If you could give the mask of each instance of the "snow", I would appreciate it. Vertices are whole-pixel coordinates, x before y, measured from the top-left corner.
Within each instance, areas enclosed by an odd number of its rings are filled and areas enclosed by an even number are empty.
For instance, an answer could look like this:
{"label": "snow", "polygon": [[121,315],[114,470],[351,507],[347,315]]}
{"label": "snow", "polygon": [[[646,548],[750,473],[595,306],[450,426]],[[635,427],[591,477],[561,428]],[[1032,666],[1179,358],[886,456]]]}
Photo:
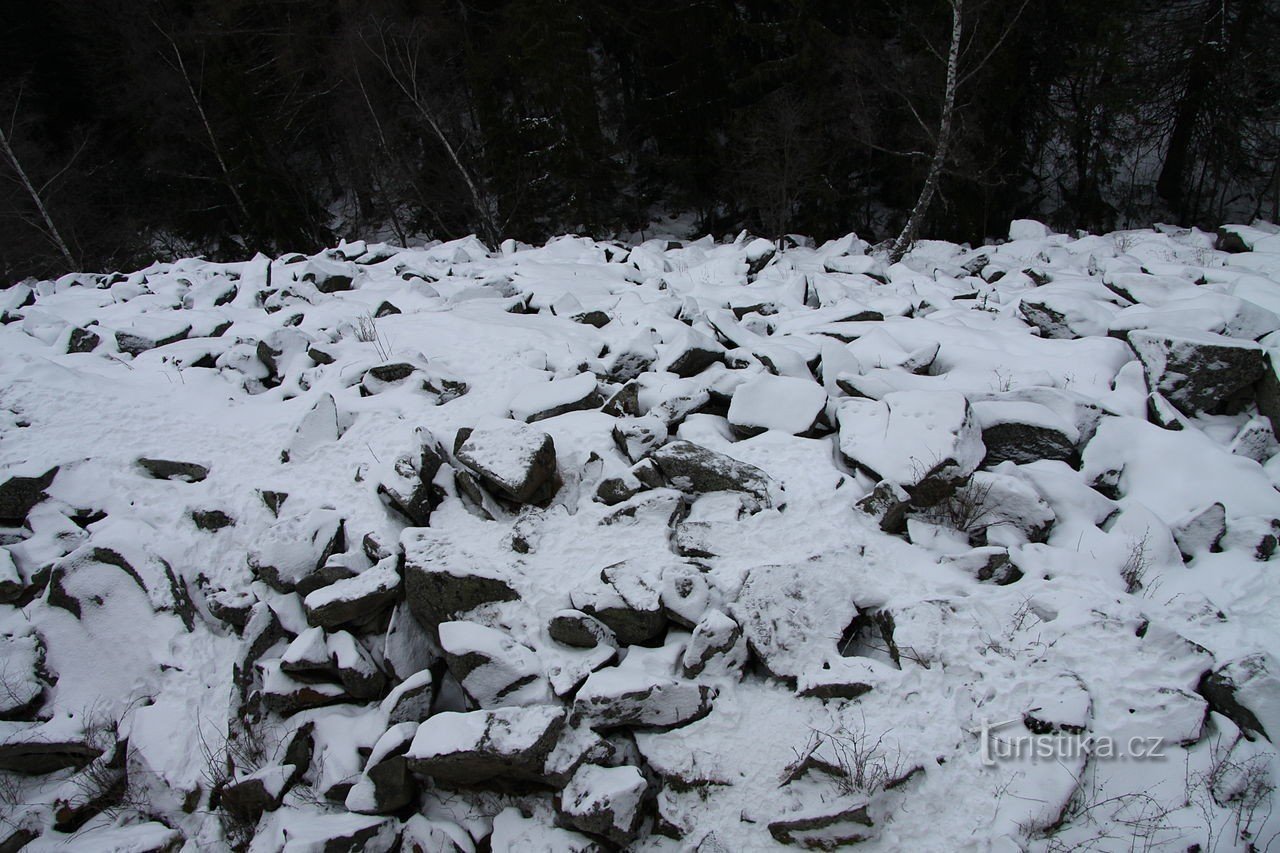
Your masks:
{"label": "snow", "polygon": [[[1144,365],[1124,340],[1227,345],[1258,355],[1277,349],[1280,268],[1271,231],[1238,229],[1256,251],[1226,256],[1205,232],[1163,229],[1074,238],[1019,220],[1005,243],[975,249],[926,241],[893,266],[853,234],[822,246],[779,249],[764,239],[622,246],[575,237],[490,251],[475,238],[411,249],[354,243],[308,258],[162,262],[101,290],[90,275],[18,286],[0,294],[0,480],[60,470],[23,522],[0,530],[0,643],[38,712],[3,724],[7,746],[127,735],[131,791],[147,801],[146,813],[95,817],[74,834],[53,831],[54,805],[77,771],[21,777],[21,813],[0,815],[42,832],[25,850],[226,849],[205,778],[204,746],[217,753],[233,735],[262,742],[262,763],[236,763],[234,779],[262,771],[285,802],[260,821],[250,850],[312,850],[343,833],[369,831],[373,851],[424,839],[465,849],[588,849],[600,841],[556,823],[561,800],[647,805],[635,851],[781,849],[767,826],[870,801],[867,851],[1086,848],[1098,837],[1130,839],[1127,817],[1100,806],[1047,832],[1075,790],[1144,798],[1166,810],[1156,849],[1235,848],[1233,807],[1209,797],[1202,780],[1250,762],[1277,776],[1271,744],[1248,741],[1197,692],[1205,671],[1242,672],[1237,700],[1266,722],[1278,718],[1274,555],[1280,466],[1262,395],[1246,386],[1229,404],[1152,423]],[[343,814],[342,803],[374,808],[369,770],[387,757],[455,760],[478,748],[514,756],[561,730],[541,784],[513,791],[420,784],[408,820]],[[981,762],[978,727],[1006,720],[1001,737],[1033,736],[1029,724],[1084,726],[1091,735],[1166,738],[1164,761]],[[516,594],[435,626],[416,622],[401,575],[410,563],[458,580],[499,580]],[[548,622],[578,601],[658,623],[645,643],[574,650],[550,639]],[[377,496],[387,469],[428,444],[442,448],[430,527],[410,527]],[[682,440],[762,472],[770,502],[657,475]],[[1080,460],[986,463],[981,431],[999,423],[1054,429],[1080,447]],[[895,788],[853,791],[831,762],[841,738],[865,738],[889,770],[923,769]],[[469,465],[481,484],[519,486],[550,435],[559,487],[544,507],[462,490]],[[856,508],[882,478],[908,487],[898,529]],[[633,383],[635,412],[570,411],[526,425],[525,420]],[[282,744],[307,723],[316,744],[312,765],[285,792]],[[139,456],[198,462],[211,470],[204,482],[157,481],[136,466]],[[384,596],[391,601],[333,631],[309,624],[308,613]],[[1223,519],[1184,559],[1173,533],[1216,502]],[[386,301],[402,311],[376,320],[389,359],[355,334],[356,321]],[[256,702],[303,692],[329,704],[284,716]],[[187,339],[131,355],[120,352],[114,332]],[[405,362],[417,371],[409,382],[364,382],[370,367]],[[623,478],[638,493],[609,507],[594,498],[604,478]],[[326,294],[301,280],[307,273],[351,275],[352,289]],[[70,331],[91,326],[104,340],[93,352],[66,354]],[[1280,829],[1266,802],[1251,825],[1260,847]],[[380,686],[357,700],[339,683],[337,670]],[[1012,583],[978,580],[979,569],[1007,558]],[[199,531],[192,511],[223,511],[233,523]],[[1060,326],[1031,324],[1035,304],[1066,316]],[[655,809],[680,840],[655,835],[644,780]],[[911,503],[931,471],[935,511]],[[213,614],[257,607],[246,628]],[[588,310],[610,317],[601,329],[571,319]],[[691,348],[706,349],[703,370],[679,363]],[[814,766],[786,777],[812,745]]]}
{"label": "snow", "polygon": [[593,373],[582,373],[571,378],[551,381],[541,385],[536,385],[521,390],[511,402],[511,415],[514,419],[527,422],[539,415],[557,408],[579,402],[591,396],[596,390],[598,382]]}
{"label": "snow", "polygon": [[827,396],[820,386],[811,381],[783,376],[763,375],[740,384],[734,393],[728,412],[729,423],[739,426],[766,429],[775,429],[794,434],[808,431],[826,405]]}

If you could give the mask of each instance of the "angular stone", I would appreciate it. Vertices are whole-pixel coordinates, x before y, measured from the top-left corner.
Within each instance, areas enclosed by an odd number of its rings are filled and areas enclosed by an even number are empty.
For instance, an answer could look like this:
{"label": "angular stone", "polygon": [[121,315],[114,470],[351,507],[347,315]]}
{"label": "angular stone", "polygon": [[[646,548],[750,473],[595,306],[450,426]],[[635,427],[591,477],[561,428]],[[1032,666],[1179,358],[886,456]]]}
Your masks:
{"label": "angular stone", "polygon": [[45,497],[44,490],[50,486],[59,470],[56,466],[37,476],[13,475],[0,484],[0,526],[11,526],[16,527],[22,525],[31,509]]}
{"label": "angular stone", "polygon": [[456,544],[448,534],[425,528],[408,528],[403,534],[401,540],[405,556],[405,589],[410,610],[421,625],[433,629],[439,624],[485,604],[517,600],[519,595],[501,570],[487,565]]}
{"label": "angular stone", "polygon": [[410,769],[417,775],[432,778],[437,785],[476,785],[497,778],[537,782],[545,781],[545,764],[565,727],[565,711],[558,706],[542,705],[465,712],[440,712],[419,725],[407,755]]}
{"label": "angular stone", "polygon": [[605,730],[632,726],[660,729],[676,728],[698,720],[710,713],[715,692],[708,686],[649,674],[641,671],[614,667],[594,672],[582,686],[575,699],[573,714],[596,730]]}
{"label": "angular stone", "polygon": [[458,461],[467,466],[502,496],[518,504],[549,505],[561,485],[554,443],[550,435],[536,428],[520,423],[487,417],[463,439],[455,451]]}
{"label": "angular stone", "polygon": [[150,458],[139,458],[138,463],[154,479],[179,480],[190,483],[200,482],[207,478],[209,471],[207,467],[196,463]]}
{"label": "angular stone", "polygon": [[838,802],[826,804],[802,814],[773,821],[768,824],[769,832],[778,843],[812,849],[831,850],[870,839],[873,822],[868,813],[868,803],[861,801],[850,804]]}
{"label": "angular stone", "polygon": [[618,642],[613,632],[599,620],[579,610],[562,610],[553,615],[548,624],[548,632],[552,639],[565,645],[577,648],[594,648],[602,643],[617,648]]}
{"label": "angular stone", "polygon": [[401,591],[401,579],[396,566],[396,557],[389,557],[377,565],[353,577],[343,579],[309,593],[302,602],[310,624],[332,629],[349,624],[367,622],[372,617],[382,612],[396,601]]}
{"label": "angular stone", "polygon": [[687,441],[677,440],[654,451],[651,458],[673,486],[683,492],[702,493],[725,490],[742,492],[752,496],[766,506],[773,505],[773,495],[777,487],[768,475],[760,469]]}
{"label": "angular stone", "polygon": [[589,764],[580,766],[559,796],[558,812],[566,824],[577,830],[604,838],[621,847],[634,840],[643,818],[641,807],[647,792],[647,782],[638,768],[632,766],[604,767]]}
{"label": "angular stone", "polygon": [[1263,378],[1266,366],[1263,349],[1259,344],[1209,333],[1142,331],[1129,331],[1127,339],[1143,364],[1149,389],[1162,395],[1181,411],[1188,415],[1217,411],[1230,396]]}

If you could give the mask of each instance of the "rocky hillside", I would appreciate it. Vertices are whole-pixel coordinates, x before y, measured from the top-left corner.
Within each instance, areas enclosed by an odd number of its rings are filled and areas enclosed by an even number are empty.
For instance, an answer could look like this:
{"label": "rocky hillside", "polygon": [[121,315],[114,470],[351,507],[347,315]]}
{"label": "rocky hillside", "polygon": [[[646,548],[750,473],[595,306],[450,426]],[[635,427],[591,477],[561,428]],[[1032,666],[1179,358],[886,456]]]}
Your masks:
{"label": "rocky hillside", "polygon": [[574,238],[489,250],[475,239],[412,249],[349,242],[322,254],[219,264],[192,259],[126,274],[65,276],[0,292],[0,851],[741,851],[848,846],[870,851],[1263,850],[1280,832],[1271,807],[1280,711],[1278,583],[1280,378],[1280,234],[1260,225],[1206,232],[1159,229],[1073,239],[1020,220],[1003,244],[975,249],[928,241],[890,267],[854,235],[816,248],[803,239],[615,245]]}

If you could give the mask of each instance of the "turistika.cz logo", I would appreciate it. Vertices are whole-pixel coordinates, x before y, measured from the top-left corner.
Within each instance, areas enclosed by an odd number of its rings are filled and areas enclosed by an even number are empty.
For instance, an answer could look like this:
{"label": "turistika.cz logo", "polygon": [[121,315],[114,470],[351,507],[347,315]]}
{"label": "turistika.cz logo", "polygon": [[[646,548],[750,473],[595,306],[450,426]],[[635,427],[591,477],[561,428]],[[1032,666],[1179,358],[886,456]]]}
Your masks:
{"label": "turistika.cz logo", "polygon": [[1005,736],[997,734],[998,730],[1022,720],[1020,717],[998,722],[985,723],[968,731],[979,736],[980,761],[985,766],[994,766],[997,762],[1022,760],[1034,762],[1070,760],[1088,756],[1098,760],[1119,761],[1148,761],[1165,759],[1163,737],[1137,736],[1117,740],[1111,736],[1059,731],[1048,734],[1035,734],[1029,733]]}

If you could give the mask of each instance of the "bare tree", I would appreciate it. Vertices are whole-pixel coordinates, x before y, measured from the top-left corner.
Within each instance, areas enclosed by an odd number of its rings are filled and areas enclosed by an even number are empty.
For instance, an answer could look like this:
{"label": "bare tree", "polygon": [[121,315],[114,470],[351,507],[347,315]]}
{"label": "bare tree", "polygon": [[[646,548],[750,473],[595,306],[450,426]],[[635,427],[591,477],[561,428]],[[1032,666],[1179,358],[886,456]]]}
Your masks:
{"label": "bare tree", "polygon": [[458,148],[446,133],[421,84],[422,37],[416,26],[403,36],[388,35],[388,27],[380,24],[376,29],[376,43],[361,36],[366,46],[444,149],[452,165],[465,183],[485,239],[495,246],[499,239],[498,216],[497,206],[492,196],[486,192],[461,157]]}
{"label": "bare tree", "polygon": [[174,59],[172,66],[178,71],[207,136],[213,154],[223,178],[224,183],[234,199],[237,209],[241,216],[241,227],[248,228],[252,220],[247,206],[236,184],[204,106],[200,91],[189,72],[182,52],[173,36],[152,20],[153,25],[170,46]]}
{"label": "bare tree", "polygon": [[58,174],[38,188],[33,183],[14,150],[11,141],[21,96],[20,91],[11,116],[9,129],[0,128],[0,152],[31,199],[37,211],[40,221],[34,224],[50,241],[57,249],[69,271],[78,267],[67,242],[55,224],[49,211],[43,193],[55,179],[68,169],[77,157],[72,157],[70,162]]}
{"label": "bare tree", "polygon": [[[935,195],[949,152],[956,108],[956,94],[961,85],[975,75],[991,58],[1009,36],[1029,1],[1024,0],[1009,23],[990,49],[971,67],[961,73],[960,64],[964,35],[963,0],[949,0],[952,21],[950,43],[945,63],[946,73],[938,130],[934,138],[934,151],[927,174],[918,199],[890,250],[891,262],[899,262],[909,249]],[[912,111],[919,121],[919,115],[912,106]]]}

